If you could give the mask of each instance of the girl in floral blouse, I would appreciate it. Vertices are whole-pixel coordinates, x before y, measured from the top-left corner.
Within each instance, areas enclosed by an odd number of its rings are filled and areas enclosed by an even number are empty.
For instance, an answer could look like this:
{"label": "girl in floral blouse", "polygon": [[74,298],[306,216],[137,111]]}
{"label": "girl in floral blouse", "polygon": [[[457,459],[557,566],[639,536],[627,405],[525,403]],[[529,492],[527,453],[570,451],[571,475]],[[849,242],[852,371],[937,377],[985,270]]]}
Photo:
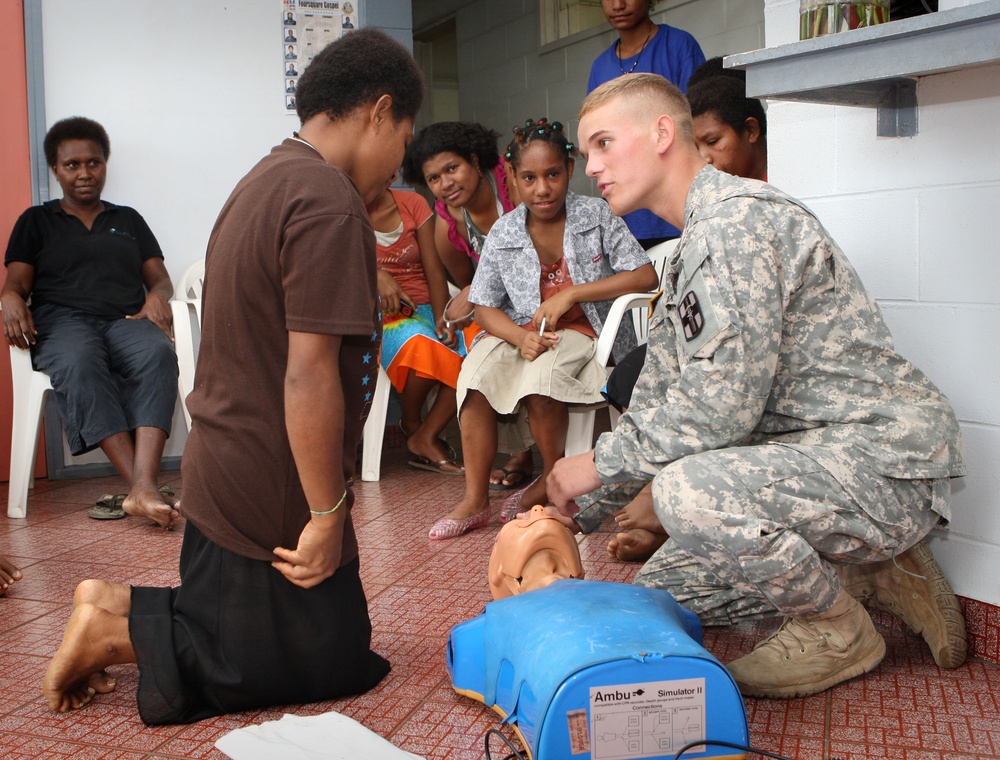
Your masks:
{"label": "girl in floral blouse", "polygon": [[[596,340],[613,299],[624,293],[648,290],[656,286],[657,276],[645,253],[620,219],[612,214],[604,200],[576,195],[568,190],[576,152],[558,124],[542,119],[517,128],[505,155],[523,203],[495,223],[486,240],[468,298],[475,306],[476,321],[485,331],[471,349],[458,379],[457,400],[461,424],[466,486],[464,499],[430,529],[431,539],[451,538],[489,523],[488,486],[490,467],[498,449],[515,450],[534,439],[543,458],[544,471],[501,516],[502,521],[513,517],[522,505],[546,503],[545,479],[554,462],[564,455],[569,405],[600,402],[606,373],[596,359]],[[628,325],[616,341],[614,356],[623,356],[636,340]],[[497,416],[519,412],[518,423],[501,426],[505,441],[498,434]]]}

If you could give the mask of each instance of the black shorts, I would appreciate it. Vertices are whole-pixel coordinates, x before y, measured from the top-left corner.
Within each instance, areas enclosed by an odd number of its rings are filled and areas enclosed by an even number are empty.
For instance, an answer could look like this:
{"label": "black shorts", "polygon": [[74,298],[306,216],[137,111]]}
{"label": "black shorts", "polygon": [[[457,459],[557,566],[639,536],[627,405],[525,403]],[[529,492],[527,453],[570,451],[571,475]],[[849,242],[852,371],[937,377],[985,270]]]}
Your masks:
{"label": "black shorts", "polygon": [[129,632],[140,674],[137,699],[140,716],[146,724],[187,723],[227,713],[270,706],[314,702],[369,691],[389,672],[389,662],[370,651],[371,625],[357,560],[339,568],[335,575],[310,590],[293,585],[266,561],[252,560],[218,547],[187,521],[180,559],[181,585],[175,588],[132,587]]}
{"label": "black shorts", "polygon": [[603,394],[610,404],[620,412],[629,407],[636,382],[644,365],[646,353],[646,345],[642,344],[628,353],[621,362],[614,367],[607,380],[606,389]]}

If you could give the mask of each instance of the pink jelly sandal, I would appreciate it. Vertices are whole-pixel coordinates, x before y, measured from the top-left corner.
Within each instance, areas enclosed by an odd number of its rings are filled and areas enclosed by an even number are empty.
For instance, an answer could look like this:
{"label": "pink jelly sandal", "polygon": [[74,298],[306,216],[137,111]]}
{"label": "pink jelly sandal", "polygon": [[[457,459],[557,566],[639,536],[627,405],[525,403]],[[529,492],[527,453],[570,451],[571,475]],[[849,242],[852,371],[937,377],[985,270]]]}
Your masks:
{"label": "pink jelly sandal", "polygon": [[506,498],[501,509],[499,517],[500,522],[504,524],[516,518],[519,513],[528,511],[531,506],[527,507],[522,504],[522,498],[525,492],[541,478],[541,474],[539,476],[523,487],[519,489]]}
{"label": "pink jelly sandal", "polygon": [[490,509],[488,505],[485,509],[462,520],[458,520],[450,518],[443,518],[434,523],[429,532],[429,539],[436,540],[454,538],[476,529],[484,527],[490,522]]}

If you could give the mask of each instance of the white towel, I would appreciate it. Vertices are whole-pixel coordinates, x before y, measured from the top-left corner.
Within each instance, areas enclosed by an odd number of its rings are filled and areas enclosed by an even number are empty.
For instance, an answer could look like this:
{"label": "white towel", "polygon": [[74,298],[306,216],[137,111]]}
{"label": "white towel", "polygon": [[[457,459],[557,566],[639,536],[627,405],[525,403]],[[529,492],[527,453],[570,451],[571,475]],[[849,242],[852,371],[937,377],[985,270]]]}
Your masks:
{"label": "white towel", "polygon": [[235,730],[221,737],[214,745],[233,760],[356,760],[363,757],[367,760],[424,760],[424,758],[402,750],[356,721],[335,711],[313,716],[300,716],[285,714],[282,719]]}

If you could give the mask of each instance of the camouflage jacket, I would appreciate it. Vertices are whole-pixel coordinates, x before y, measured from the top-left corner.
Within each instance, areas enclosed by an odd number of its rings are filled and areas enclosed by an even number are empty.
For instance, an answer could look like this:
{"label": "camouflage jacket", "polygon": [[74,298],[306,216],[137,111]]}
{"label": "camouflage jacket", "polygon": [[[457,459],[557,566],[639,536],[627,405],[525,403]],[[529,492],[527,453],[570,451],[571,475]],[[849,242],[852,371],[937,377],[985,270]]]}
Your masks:
{"label": "camouflage jacket", "polygon": [[867,458],[875,469],[888,477],[912,479],[965,475],[959,424],[948,400],[917,368],[896,353],[879,309],[838,246],[813,214],[797,201],[764,183],[730,176],[707,166],[696,176],[687,196],[683,234],[663,280],[666,288],[651,311],[647,358],[628,409],[613,432],[602,435],[594,451],[598,472],[604,483],[651,479],[669,462],[706,450],[772,442],[808,446],[818,444],[843,446]]}

